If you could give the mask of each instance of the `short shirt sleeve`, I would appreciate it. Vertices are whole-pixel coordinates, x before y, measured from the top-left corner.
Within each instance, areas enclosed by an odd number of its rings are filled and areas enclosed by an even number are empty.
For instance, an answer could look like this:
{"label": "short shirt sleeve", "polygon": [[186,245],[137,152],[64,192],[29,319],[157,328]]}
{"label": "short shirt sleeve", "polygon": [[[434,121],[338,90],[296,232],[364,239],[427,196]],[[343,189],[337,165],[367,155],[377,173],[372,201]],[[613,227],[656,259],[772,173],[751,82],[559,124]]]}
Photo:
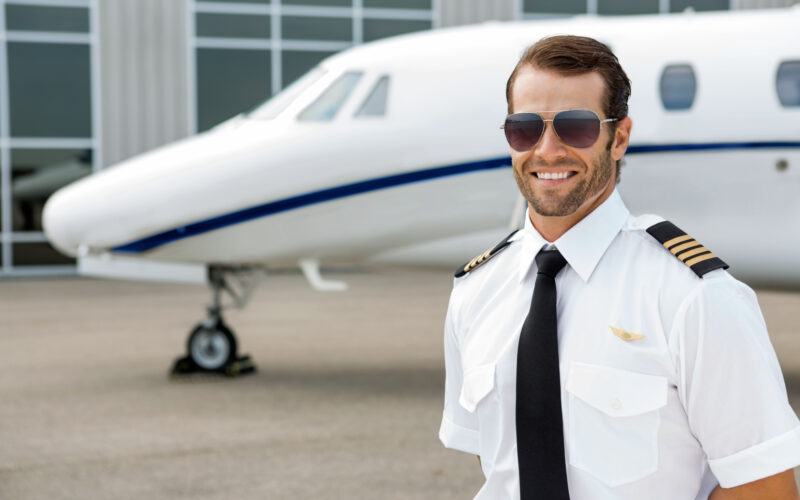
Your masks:
{"label": "short shirt sleeve", "polygon": [[792,468],[800,464],[800,422],[788,402],[784,381],[753,291],[721,272],[706,277],[679,308],[670,334],[671,346],[679,372],[679,392],[687,413],[690,426],[705,452],[711,469],[722,487],[732,487],[757,480]]}
{"label": "short shirt sleeve", "polygon": [[444,408],[439,434],[439,438],[445,447],[454,449],[477,455],[480,455],[478,422],[474,413],[470,413],[459,404],[463,375],[459,345],[456,335],[456,328],[453,309],[453,301],[451,296],[451,301],[446,317],[444,333],[444,353],[446,373],[445,385]]}

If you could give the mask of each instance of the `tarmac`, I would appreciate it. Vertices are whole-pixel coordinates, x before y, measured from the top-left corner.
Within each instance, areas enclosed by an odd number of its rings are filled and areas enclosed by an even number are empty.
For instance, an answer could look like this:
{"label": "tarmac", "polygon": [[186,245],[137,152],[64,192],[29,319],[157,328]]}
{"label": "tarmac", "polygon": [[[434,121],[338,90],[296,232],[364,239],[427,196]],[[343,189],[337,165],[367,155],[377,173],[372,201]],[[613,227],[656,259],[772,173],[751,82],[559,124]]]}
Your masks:
{"label": "tarmac", "polygon": [[[204,286],[111,281],[79,278],[0,280],[0,499],[299,499],[471,499],[482,483],[482,474],[474,456],[444,449],[437,439],[443,390],[442,327],[452,276],[448,270],[370,268],[356,271],[340,270],[326,278],[347,280],[351,289],[343,293],[313,292],[300,274],[287,273],[269,276],[244,310],[227,310],[226,321],[237,333],[241,352],[252,355],[259,371],[239,378],[203,375],[168,377],[173,359],[184,354],[187,333],[202,317],[211,294]],[[784,374],[793,407],[800,410],[800,293],[759,290],[758,294]]]}

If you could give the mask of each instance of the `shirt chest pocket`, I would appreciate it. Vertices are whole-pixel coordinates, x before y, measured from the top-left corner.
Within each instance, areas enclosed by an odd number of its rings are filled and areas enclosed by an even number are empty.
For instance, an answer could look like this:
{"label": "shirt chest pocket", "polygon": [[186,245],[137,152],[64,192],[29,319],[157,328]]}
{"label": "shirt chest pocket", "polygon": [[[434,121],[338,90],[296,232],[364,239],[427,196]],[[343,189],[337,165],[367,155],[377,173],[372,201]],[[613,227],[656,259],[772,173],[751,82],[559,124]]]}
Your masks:
{"label": "shirt chest pocket", "polygon": [[658,434],[660,423],[659,409],[667,403],[667,378],[643,374],[596,365],[572,363],[568,375],[566,389],[568,393],[568,439],[569,461],[572,466],[585,471],[612,487],[639,480],[656,471],[658,467]]}

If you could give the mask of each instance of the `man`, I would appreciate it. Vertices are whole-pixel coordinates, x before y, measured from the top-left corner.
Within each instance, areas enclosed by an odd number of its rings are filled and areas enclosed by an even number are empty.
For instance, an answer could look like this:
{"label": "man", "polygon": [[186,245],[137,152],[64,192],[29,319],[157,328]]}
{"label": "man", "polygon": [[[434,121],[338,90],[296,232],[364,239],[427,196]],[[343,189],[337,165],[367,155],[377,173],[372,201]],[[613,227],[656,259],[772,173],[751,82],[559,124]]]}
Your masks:
{"label": "man", "polygon": [[610,49],[593,39],[571,36],[546,37],[528,49],[510,76],[506,89],[509,113],[504,128],[510,144],[514,176],[529,206],[525,227],[457,272],[445,326],[446,389],[440,439],[448,447],[478,455],[486,480],[476,499],[620,499],[643,500],[746,499],[795,500],[799,498],[791,469],[800,463],[800,423],[788,403],[782,376],[753,292],[726,272],[726,264],[690,236],[657,216],[631,217],[614,187],[619,178],[619,163],[628,145],[632,124],[626,109],[631,84]]}

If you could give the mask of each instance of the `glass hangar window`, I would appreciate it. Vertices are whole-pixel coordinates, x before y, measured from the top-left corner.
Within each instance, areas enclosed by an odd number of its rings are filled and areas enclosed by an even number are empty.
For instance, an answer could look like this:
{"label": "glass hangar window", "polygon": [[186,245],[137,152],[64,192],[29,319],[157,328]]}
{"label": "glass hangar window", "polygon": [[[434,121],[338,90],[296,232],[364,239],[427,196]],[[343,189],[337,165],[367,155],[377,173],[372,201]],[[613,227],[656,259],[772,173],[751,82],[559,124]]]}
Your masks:
{"label": "glass hangar window", "polygon": [[[190,38],[193,87],[190,100],[192,126],[195,131],[204,131],[231,117],[263,105],[268,98],[277,94],[330,56],[355,45],[392,35],[439,27],[438,7],[430,0],[187,0],[190,16]],[[18,0],[22,3],[41,3],[49,0]],[[260,113],[250,112],[251,117],[265,119]],[[91,0],[69,0],[69,4]],[[266,115],[282,110],[279,106]]]}
{"label": "glass hangar window", "polygon": [[778,95],[780,102],[783,107],[795,107],[800,106],[800,60],[795,61],[785,61],[780,63],[776,76],[776,86]]}
{"label": "glass hangar window", "polygon": [[659,13],[659,0],[640,0],[636,2],[631,2],[628,0],[598,0],[597,7],[597,13],[601,15],[631,15]]}
{"label": "glass hangar window", "polygon": [[661,75],[660,82],[660,95],[662,104],[666,110],[671,111],[686,110],[691,108],[695,99],[697,87],[697,81],[694,70],[690,64],[673,64],[665,67]]}
{"label": "glass hangar window", "polygon": [[58,275],[75,273],[75,260],[61,254],[50,245],[43,231],[42,214],[44,204],[52,193],[68,183],[91,173],[96,168],[94,156],[100,149],[95,132],[97,87],[95,56],[97,29],[92,22],[97,3],[90,0],[0,0],[0,175],[0,276]]}

